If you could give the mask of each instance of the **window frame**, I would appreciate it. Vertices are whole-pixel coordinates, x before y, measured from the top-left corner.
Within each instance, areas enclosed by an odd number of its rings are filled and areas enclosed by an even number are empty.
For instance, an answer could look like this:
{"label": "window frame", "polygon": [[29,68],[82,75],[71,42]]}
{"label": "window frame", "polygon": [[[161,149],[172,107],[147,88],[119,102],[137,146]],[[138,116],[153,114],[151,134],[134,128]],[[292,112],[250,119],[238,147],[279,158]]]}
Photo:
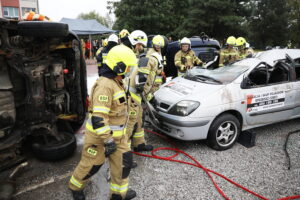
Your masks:
{"label": "window frame", "polygon": [[[17,7],[5,6],[7,7],[3,7],[3,17],[8,18],[19,18],[20,16],[19,8]],[[6,15],[5,12],[9,13]]]}
{"label": "window frame", "polygon": [[[256,67],[252,69],[250,73],[249,72],[245,78],[244,76],[241,86],[242,89],[249,89],[265,87],[269,86],[282,84],[292,82],[293,80],[293,74],[292,76],[293,71],[292,68],[289,68],[288,71],[288,79],[287,81],[283,81],[274,83],[269,83],[270,76],[272,72],[271,73],[268,69],[273,67],[264,62],[260,62]],[[258,68],[258,67],[263,64],[265,65],[265,67],[267,75],[266,77],[267,79],[265,84],[257,85],[252,85],[254,86],[248,85],[251,80],[249,77],[252,72]],[[275,69],[275,67],[283,61],[287,61],[287,59],[285,59],[280,61],[279,61],[275,64],[273,68]],[[298,80],[299,82],[300,80],[300,79]],[[287,62],[286,64],[288,64]]]}

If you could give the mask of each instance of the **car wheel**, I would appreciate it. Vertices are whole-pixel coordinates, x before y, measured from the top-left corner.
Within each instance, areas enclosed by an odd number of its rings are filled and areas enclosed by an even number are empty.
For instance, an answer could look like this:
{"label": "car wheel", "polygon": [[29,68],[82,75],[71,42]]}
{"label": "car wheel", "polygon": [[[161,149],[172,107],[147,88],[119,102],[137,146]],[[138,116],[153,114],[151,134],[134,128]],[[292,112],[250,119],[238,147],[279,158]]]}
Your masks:
{"label": "car wheel", "polygon": [[35,21],[22,21],[18,23],[18,30],[19,34],[23,36],[40,37],[65,37],[69,34],[68,25],[63,23],[55,22]]}
{"label": "car wheel", "polygon": [[70,126],[71,126],[74,132],[78,131],[83,125],[85,121],[86,120],[79,120],[81,121],[71,122],[70,121]]}
{"label": "car wheel", "polygon": [[235,143],[239,135],[241,130],[241,126],[239,120],[234,116],[230,114],[223,114],[214,120],[209,130],[208,137],[208,143],[210,147],[216,150],[226,150],[232,147]]}
{"label": "car wheel", "polygon": [[35,156],[40,159],[45,160],[60,160],[66,158],[70,156],[75,152],[76,148],[76,140],[75,135],[67,132],[58,132],[61,136],[61,140],[59,141],[53,136],[49,134],[44,134],[37,137],[34,137],[32,141],[31,148]]}

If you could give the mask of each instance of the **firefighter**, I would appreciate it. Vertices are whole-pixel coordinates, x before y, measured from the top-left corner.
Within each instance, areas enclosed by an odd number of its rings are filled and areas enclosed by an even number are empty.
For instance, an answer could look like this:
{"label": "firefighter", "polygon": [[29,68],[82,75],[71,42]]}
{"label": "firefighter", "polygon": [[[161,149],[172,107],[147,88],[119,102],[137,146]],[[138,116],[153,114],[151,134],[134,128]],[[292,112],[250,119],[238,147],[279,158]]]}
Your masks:
{"label": "firefighter", "polygon": [[223,67],[223,66],[233,62],[239,59],[239,54],[237,50],[233,47],[236,45],[236,38],[234,36],[230,36],[229,38],[228,36],[226,43],[227,47],[226,48],[221,50],[220,54],[219,67]]}
{"label": "firefighter", "polygon": [[128,30],[126,29],[124,29],[120,31],[119,34],[120,43],[125,43],[123,42],[128,41],[128,37],[130,34]]}
{"label": "firefighter", "polygon": [[253,49],[251,48],[249,43],[247,41],[245,47],[246,51],[246,55],[248,55],[245,57],[249,58],[253,57],[255,53]]}
{"label": "firefighter", "polygon": [[152,101],[154,92],[158,90],[161,84],[162,85],[164,81],[165,83],[164,67],[163,62],[164,64],[163,58],[161,53],[161,49],[165,46],[165,42],[164,38],[160,35],[155,35],[157,36],[153,37],[152,43],[152,47],[147,53],[147,58],[149,58],[149,60],[147,64],[147,66],[139,68],[139,77],[143,79],[142,77],[146,77],[145,86],[144,84],[143,93],[147,100],[151,102]]}
{"label": "firefighter", "polygon": [[249,58],[247,57],[252,57],[254,53],[253,49],[251,48],[250,47],[249,43],[247,43],[246,39],[242,37],[238,37],[240,38],[237,38],[236,42],[236,46],[237,46],[239,51],[239,55],[240,59]]}
{"label": "firefighter", "polygon": [[111,49],[117,45],[118,45],[118,36],[114,34],[112,34],[108,37],[107,41],[107,45],[100,51],[97,51],[96,56],[98,68],[98,73],[100,77],[100,68],[103,64],[104,63],[108,53]]}
{"label": "firefighter", "polygon": [[105,63],[100,69],[101,75],[92,88],[90,97],[91,103],[89,107],[89,118],[86,124],[85,139],[80,162],[73,173],[70,180],[69,185],[75,200],[84,200],[85,196],[83,190],[91,176],[98,172],[105,161],[106,156],[109,162],[111,178],[110,181],[110,200],[127,200],[132,199],[136,196],[136,192],[128,188],[128,178],[132,163],[132,154],[128,145],[128,139],[126,133],[126,124],[128,120],[128,100],[122,80],[125,74],[129,71],[131,66],[136,66],[137,60],[132,50],[122,45],[118,45],[109,52]]}
{"label": "firefighter", "polygon": [[96,55],[100,53],[104,48],[105,47],[106,47],[108,43],[108,39],[106,38],[104,39],[102,39],[102,43],[101,47],[97,50]]}
{"label": "firefighter", "polygon": [[165,45],[165,41],[163,37],[164,36],[158,35],[157,35],[153,37],[152,42],[152,48],[149,49],[147,53],[147,55],[148,57],[152,55],[152,54],[156,52],[161,55],[162,55],[162,49]]}
{"label": "firefighter", "polygon": [[253,49],[251,48],[250,47],[249,43],[247,43],[246,39],[242,37],[238,37],[240,38],[237,38],[236,42],[236,46],[237,46],[239,51],[239,55],[240,59],[249,58],[247,57],[252,57],[254,53]]}
{"label": "firefighter", "polygon": [[192,50],[191,49],[191,42],[188,38],[184,37],[180,42],[180,44],[181,50],[177,52],[174,59],[175,65],[176,66],[178,67],[178,76],[181,76],[185,74],[187,70],[193,68],[195,63],[198,66],[203,64],[203,62],[196,56],[194,51]]}
{"label": "firefighter", "polygon": [[[143,109],[141,103],[141,97],[137,90],[136,85],[136,76],[138,72],[138,67],[134,67],[129,78],[125,81],[125,85],[129,86],[129,90],[131,98],[129,116],[129,120],[127,128],[127,132],[129,139],[128,144],[131,148],[131,140],[133,144],[134,151],[138,152],[143,151],[149,151],[153,150],[153,145],[146,145],[144,134],[143,121],[142,123]],[[139,30],[134,30],[129,36],[130,43],[135,54],[140,58],[144,51],[144,49],[147,45],[147,40],[148,42],[147,36],[144,32]],[[134,161],[133,166],[134,167],[138,166]]]}

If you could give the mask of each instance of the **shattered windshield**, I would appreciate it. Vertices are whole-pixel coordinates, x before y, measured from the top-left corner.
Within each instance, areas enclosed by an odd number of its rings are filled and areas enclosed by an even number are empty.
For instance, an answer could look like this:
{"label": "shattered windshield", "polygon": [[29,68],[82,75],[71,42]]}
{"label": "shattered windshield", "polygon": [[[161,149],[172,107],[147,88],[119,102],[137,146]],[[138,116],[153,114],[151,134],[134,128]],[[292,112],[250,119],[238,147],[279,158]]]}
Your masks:
{"label": "shattered windshield", "polygon": [[236,64],[232,64],[234,65],[230,65],[218,68],[214,70],[210,70],[202,68],[198,68],[196,67],[188,71],[184,77],[185,78],[191,80],[202,82],[204,82],[214,84],[226,84],[231,82],[237,78],[237,77],[243,73],[248,70],[249,66]]}

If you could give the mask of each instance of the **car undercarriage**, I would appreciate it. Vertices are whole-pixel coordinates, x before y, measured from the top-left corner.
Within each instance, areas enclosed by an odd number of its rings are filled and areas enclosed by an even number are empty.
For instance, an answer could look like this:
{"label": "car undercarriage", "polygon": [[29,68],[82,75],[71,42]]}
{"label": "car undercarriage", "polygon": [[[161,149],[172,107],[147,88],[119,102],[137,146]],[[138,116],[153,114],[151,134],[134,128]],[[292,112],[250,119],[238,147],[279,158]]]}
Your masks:
{"label": "car undercarriage", "polygon": [[34,153],[39,157],[43,159],[60,159],[69,155],[76,149],[76,140],[72,133],[81,126],[85,119],[87,94],[86,83],[86,67],[83,59],[79,40],[76,36],[69,32],[66,24],[50,22],[27,22],[9,21],[1,19],[0,24],[1,37],[0,42],[0,115],[0,171],[14,164],[20,160],[23,160],[22,153],[20,149],[24,141],[30,145]]}

